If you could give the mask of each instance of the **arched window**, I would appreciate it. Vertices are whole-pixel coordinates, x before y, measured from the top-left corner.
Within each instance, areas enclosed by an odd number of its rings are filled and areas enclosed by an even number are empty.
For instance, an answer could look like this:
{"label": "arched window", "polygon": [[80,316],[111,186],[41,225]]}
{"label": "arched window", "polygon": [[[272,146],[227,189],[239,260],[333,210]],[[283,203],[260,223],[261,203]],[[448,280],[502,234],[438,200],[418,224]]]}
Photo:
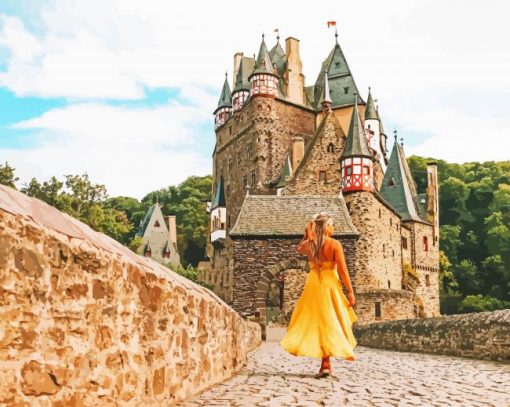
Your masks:
{"label": "arched window", "polygon": [[156,220],[155,224],[154,222],[154,227],[155,227],[159,228],[160,226],[160,224],[158,220]]}
{"label": "arched window", "polygon": [[427,252],[428,250],[428,238],[427,236],[423,236],[423,250]]}
{"label": "arched window", "polygon": [[430,286],[430,276],[427,274],[425,277],[426,286]]}
{"label": "arched window", "polygon": [[335,152],[335,148],[333,143],[329,143],[327,147],[327,152],[329,153],[333,153]]}

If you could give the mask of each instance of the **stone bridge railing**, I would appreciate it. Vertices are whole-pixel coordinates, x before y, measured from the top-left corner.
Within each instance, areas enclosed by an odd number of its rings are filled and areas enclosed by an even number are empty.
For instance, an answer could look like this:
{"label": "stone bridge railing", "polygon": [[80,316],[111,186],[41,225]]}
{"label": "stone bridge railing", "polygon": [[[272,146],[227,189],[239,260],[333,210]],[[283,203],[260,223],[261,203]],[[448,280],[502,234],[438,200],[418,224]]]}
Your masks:
{"label": "stone bridge railing", "polygon": [[510,309],[495,311],[443,316],[431,318],[400,320],[380,322],[362,325],[354,325],[353,329],[359,345],[387,349],[414,352],[434,353],[510,362]]}
{"label": "stone bridge railing", "polygon": [[113,405],[117,403],[133,405],[171,405],[231,376],[244,365],[248,352],[260,343],[261,333],[259,324],[245,321],[214,293],[186,279],[153,261],[136,255],[117,242],[47,205],[4,186],[0,186],[0,405]]}

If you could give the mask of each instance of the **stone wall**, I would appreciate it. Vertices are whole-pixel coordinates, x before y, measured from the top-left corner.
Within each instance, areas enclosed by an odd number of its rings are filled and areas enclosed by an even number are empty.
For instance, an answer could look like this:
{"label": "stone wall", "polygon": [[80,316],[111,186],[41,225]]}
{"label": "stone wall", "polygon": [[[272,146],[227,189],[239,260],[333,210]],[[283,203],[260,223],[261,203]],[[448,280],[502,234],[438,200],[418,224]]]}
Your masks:
{"label": "stone wall", "polygon": [[353,325],[354,333],[359,345],[368,346],[378,348],[412,352],[434,353],[510,362],[510,309],[496,311],[445,316],[431,318],[382,322],[365,325]]}
{"label": "stone wall", "polygon": [[62,406],[121,405],[171,405],[233,375],[246,361],[247,352],[260,344],[261,330],[257,324],[245,321],[212,292],[184,278],[153,261],[136,255],[112,239],[93,231],[85,225],[45,204],[6,187],[0,186],[0,405]]}
{"label": "stone wall", "polygon": [[384,289],[402,289],[402,263],[400,218],[386,206],[381,203],[373,193],[367,192],[350,192],[344,196],[353,223],[360,234],[357,244],[355,267],[357,271],[355,282],[358,287],[363,290]]}
{"label": "stone wall", "polygon": [[[377,290],[370,290],[356,293],[356,303],[355,310],[358,316],[359,320],[358,324],[367,324],[378,321],[393,320],[398,320],[416,318],[418,310],[416,302],[418,297],[410,291],[404,290],[395,290],[379,289]],[[376,307],[378,308],[379,316],[376,315]]]}
{"label": "stone wall", "polygon": [[[233,238],[234,248],[234,285],[233,306],[242,316],[257,315],[259,308],[256,304],[263,299],[269,283],[277,272],[289,269],[296,269],[299,262],[307,264],[307,256],[300,256],[296,249],[301,237],[291,238]],[[354,281],[354,238],[341,238],[344,249],[346,261],[351,281]],[[300,288],[295,286],[296,290]]]}

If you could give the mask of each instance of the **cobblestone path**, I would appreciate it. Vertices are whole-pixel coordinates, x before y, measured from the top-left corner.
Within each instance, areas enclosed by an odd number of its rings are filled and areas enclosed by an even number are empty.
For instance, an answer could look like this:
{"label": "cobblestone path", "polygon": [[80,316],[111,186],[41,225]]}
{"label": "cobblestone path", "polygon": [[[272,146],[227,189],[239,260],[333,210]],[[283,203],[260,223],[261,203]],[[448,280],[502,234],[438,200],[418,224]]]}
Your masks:
{"label": "cobblestone path", "polygon": [[205,391],[194,398],[179,405],[184,407],[201,406],[352,406],[484,406],[510,407],[510,364],[438,355],[412,353],[382,350],[358,346],[354,349],[358,360],[354,362],[331,358],[335,377],[318,379],[313,378],[320,365],[320,359],[293,356],[285,352],[277,343],[283,332],[274,330],[268,336],[268,340],[250,354],[247,365],[234,377]]}

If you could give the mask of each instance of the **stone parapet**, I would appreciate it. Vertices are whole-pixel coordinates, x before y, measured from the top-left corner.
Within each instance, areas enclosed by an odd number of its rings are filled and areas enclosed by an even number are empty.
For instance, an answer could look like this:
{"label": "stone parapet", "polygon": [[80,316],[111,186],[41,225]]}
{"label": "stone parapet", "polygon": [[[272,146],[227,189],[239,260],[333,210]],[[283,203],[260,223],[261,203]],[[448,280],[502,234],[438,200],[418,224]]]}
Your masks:
{"label": "stone parapet", "polygon": [[246,363],[247,353],[260,343],[261,329],[257,323],[246,321],[213,293],[152,260],[136,255],[115,241],[45,204],[6,187],[0,186],[0,405],[66,406],[71,405],[171,405],[231,376]]}
{"label": "stone parapet", "polygon": [[370,324],[353,326],[354,332],[359,345],[377,348],[413,352],[433,353],[482,359],[510,362],[510,309],[496,311],[453,315],[430,318],[380,322]]}

